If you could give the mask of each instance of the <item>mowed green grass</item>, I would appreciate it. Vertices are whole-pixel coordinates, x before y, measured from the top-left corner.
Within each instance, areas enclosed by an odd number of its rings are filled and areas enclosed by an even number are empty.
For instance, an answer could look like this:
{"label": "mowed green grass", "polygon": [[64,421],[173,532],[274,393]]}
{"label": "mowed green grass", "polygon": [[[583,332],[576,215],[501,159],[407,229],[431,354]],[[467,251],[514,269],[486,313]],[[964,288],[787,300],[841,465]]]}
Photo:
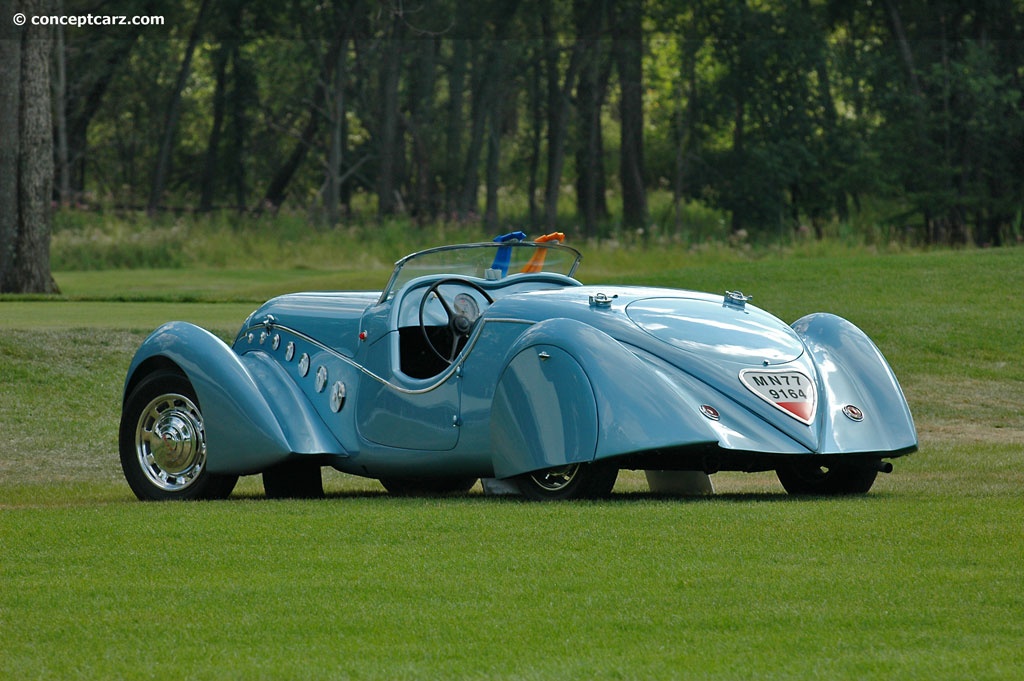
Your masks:
{"label": "mowed green grass", "polygon": [[[58,302],[4,300],[0,338],[0,678],[384,679],[865,679],[1018,679],[1024,677],[1024,341],[1019,292],[1024,286],[1024,250],[766,259],[705,264],[693,259],[645,270],[602,280],[716,290],[741,289],[788,322],[817,309],[840,313],[870,332],[901,378],[921,434],[921,451],[903,460],[865,498],[793,499],[770,474],[714,476],[718,495],[700,500],[659,498],[645,492],[641,476],[625,472],[611,501],[538,505],[480,496],[391,499],[376,482],[329,474],[325,501],[263,500],[258,477],[243,480],[231,501],[213,503],[145,504],[135,501],[120,475],[115,446],[121,384],[132,353],[151,328],[168,319],[190,319],[228,339],[258,298],[330,278],[330,273],[299,272],[250,273],[257,296],[244,293],[245,273],[186,272],[183,280],[231,294],[176,297],[166,286],[147,293],[102,276],[57,277],[70,299]],[[377,272],[352,287],[380,288]]]}

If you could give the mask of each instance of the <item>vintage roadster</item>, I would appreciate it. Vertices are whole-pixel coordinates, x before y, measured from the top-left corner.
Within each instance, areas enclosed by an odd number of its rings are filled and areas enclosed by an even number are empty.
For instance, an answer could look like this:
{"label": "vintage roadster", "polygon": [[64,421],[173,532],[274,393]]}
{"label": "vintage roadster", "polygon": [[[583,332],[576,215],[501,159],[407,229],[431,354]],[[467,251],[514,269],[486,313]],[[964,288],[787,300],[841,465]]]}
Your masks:
{"label": "vintage roadster", "polygon": [[377,479],[392,493],[466,492],[479,478],[499,480],[533,499],[592,498],[610,494],[620,469],[671,471],[774,471],[790,494],[865,494],[892,459],[917,450],[917,435],[908,405],[892,370],[871,340],[850,322],[830,314],[810,314],[790,326],[748,302],[749,296],[618,285],[585,286],[573,278],[582,256],[553,235],[532,242],[515,232],[490,242],[438,247],[402,258],[381,292],[313,292],[282,295],[262,305],[245,320],[231,347],[202,327],[173,321],[155,330],[136,352],[126,376],[119,436],[120,463],[131,489],[141,500],[226,498],[241,475],[261,474],[268,497],[322,496],[322,466]]}

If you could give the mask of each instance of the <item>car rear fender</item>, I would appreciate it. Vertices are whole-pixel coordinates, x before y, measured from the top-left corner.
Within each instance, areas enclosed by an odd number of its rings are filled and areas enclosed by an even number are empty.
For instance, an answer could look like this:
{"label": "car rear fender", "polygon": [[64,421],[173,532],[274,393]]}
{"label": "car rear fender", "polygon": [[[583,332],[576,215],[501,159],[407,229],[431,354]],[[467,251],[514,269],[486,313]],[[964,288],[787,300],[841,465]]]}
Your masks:
{"label": "car rear fender", "polygon": [[505,477],[562,465],[593,461],[652,449],[716,443],[717,439],[699,416],[697,406],[683,391],[660,376],[658,372],[608,335],[582,322],[562,318],[544,321],[529,328],[511,348],[496,387],[491,416],[491,439],[495,477]]}
{"label": "car rear fender", "polygon": [[818,370],[827,407],[822,413],[820,452],[825,454],[887,452],[896,455],[917,450],[918,441],[914,422],[903,392],[891,368],[879,350],[863,331],[847,320],[832,314],[816,313],[804,317],[793,323],[793,328],[802,339]]}
{"label": "car rear fender", "polygon": [[206,330],[185,322],[170,322],[154,331],[135,354],[128,372],[124,392],[125,399],[138,381],[151,371],[172,366],[183,372],[195,389],[206,427],[209,471],[217,473],[245,474],[259,472],[295,454],[345,453],[319,416],[281,367],[258,352],[240,356],[221,340]]}

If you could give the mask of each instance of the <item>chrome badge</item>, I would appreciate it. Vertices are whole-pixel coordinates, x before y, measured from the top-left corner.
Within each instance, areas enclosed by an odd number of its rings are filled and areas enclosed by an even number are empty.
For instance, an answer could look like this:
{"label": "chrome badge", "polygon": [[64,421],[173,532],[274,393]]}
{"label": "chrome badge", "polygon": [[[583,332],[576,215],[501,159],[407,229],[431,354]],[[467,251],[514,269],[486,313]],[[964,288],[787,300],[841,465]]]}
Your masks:
{"label": "chrome badge", "polygon": [[858,422],[863,421],[864,417],[864,412],[858,407],[849,403],[848,405],[844,406],[842,410],[844,415],[853,421]]}
{"label": "chrome badge", "polygon": [[714,421],[720,421],[720,414],[718,410],[710,405],[702,404],[699,409],[702,414],[707,418]]}

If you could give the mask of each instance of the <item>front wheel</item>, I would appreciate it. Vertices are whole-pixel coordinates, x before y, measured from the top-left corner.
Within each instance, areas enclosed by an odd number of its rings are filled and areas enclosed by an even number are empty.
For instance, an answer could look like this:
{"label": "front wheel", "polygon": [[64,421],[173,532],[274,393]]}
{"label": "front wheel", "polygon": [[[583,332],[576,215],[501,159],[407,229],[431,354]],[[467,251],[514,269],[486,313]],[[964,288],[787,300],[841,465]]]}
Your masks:
{"label": "front wheel", "polygon": [[125,402],[119,430],[119,450],[121,466],[129,486],[140,500],[158,500],[221,499],[229,496],[237,481],[237,476],[211,474],[207,469],[207,456],[205,424],[196,393],[186,376],[174,370],[161,370],[148,375],[134,387]]}
{"label": "front wheel", "polygon": [[575,464],[525,474],[514,478],[515,482],[524,497],[534,500],[557,500],[594,499],[606,497],[611,493],[618,475],[618,468],[603,462]]}
{"label": "front wheel", "polygon": [[812,461],[790,462],[776,470],[777,476],[788,493],[794,495],[821,495],[826,496],[866,494],[871,488],[878,474],[877,468],[862,464],[832,464],[824,466]]}

